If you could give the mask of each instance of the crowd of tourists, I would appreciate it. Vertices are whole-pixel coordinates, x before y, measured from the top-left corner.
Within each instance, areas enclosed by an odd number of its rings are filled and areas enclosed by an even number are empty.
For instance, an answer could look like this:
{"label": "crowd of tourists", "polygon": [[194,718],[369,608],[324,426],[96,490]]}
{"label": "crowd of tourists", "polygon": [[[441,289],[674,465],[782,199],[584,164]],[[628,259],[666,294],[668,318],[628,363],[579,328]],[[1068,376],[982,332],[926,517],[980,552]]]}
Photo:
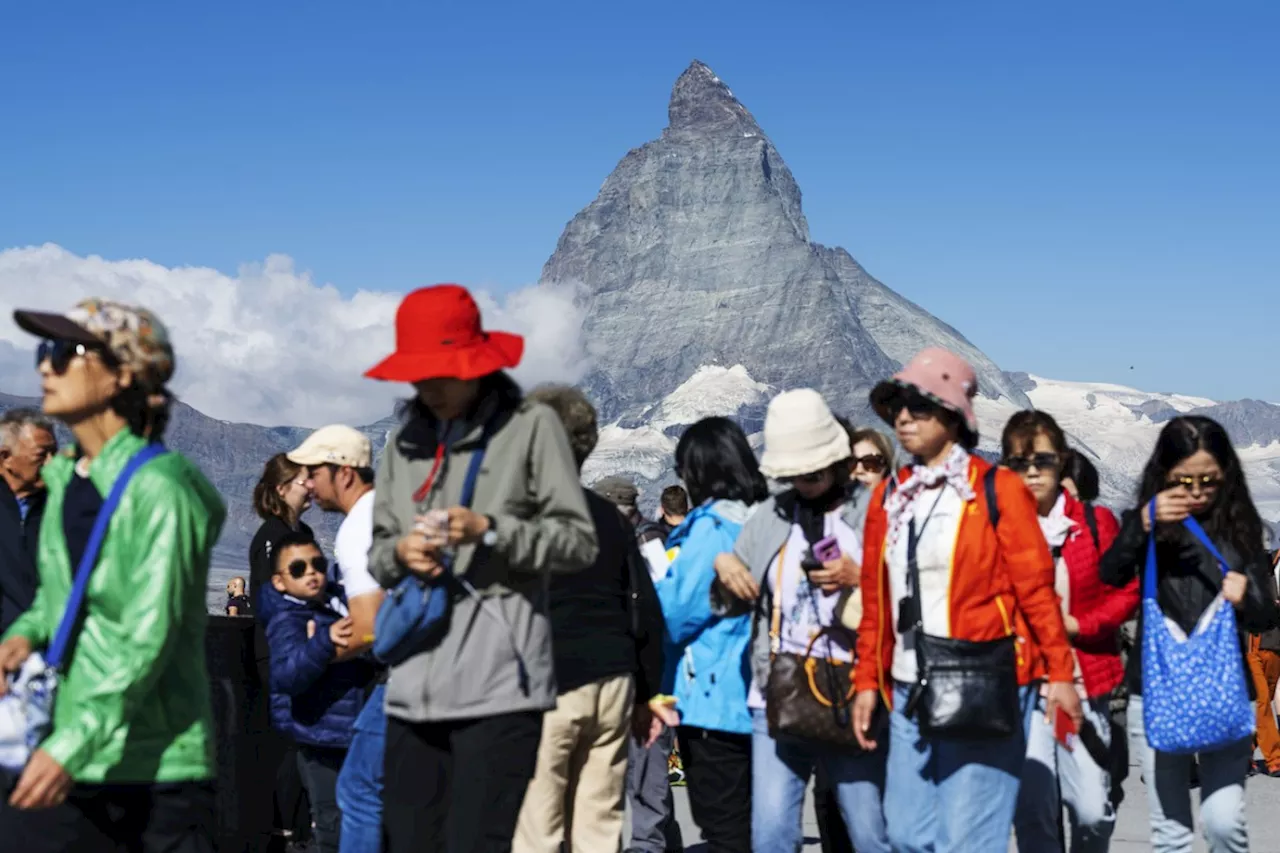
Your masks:
{"label": "crowd of tourists", "polygon": [[[1142,770],[1154,851],[1193,849],[1192,791],[1199,788],[1201,830],[1211,851],[1247,851],[1246,777],[1280,775],[1280,737],[1272,704],[1280,666],[1280,607],[1267,536],[1226,431],[1207,417],[1176,416],[1163,427],[1130,507],[1118,517],[1098,503],[1098,473],[1047,411],[1020,411],[1004,425],[997,455],[979,453],[975,370],[955,353],[928,348],[870,391],[879,426],[849,424],[814,389],[783,390],[768,404],[760,455],[734,419],[706,417],[680,433],[672,459],[677,480],[646,518],[636,483],[620,477],[582,483],[600,431],[593,402],[572,386],[521,387],[508,376],[524,354],[520,337],[486,329],[467,290],[447,284],[409,293],[396,313],[396,350],[365,375],[409,387],[380,459],[365,433],[330,424],[266,463],[252,499],[261,519],[244,576],[228,583],[226,613],[254,619],[256,664],[281,748],[258,759],[274,783],[276,842],[332,853],[682,851],[668,768],[678,760],[695,824],[712,853],[798,852],[807,790],[813,785],[823,851],[1006,851],[1107,851],[1132,758]],[[90,299],[64,315],[15,311],[17,325],[35,336],[44,411],[10,411],[0,425],[0,706],[0,839],[11,850],[200,853],[214,849],[215,750],[204,646],[209,559],[226,515],[221,499],[195,465],[162,444],[172,404],[173,346],[161,321],[145,309]],[[334,542],[321,542],[302,518],[311,506],[343,516]],[[51,418],[65,425],[75,441],[59,455]]]}

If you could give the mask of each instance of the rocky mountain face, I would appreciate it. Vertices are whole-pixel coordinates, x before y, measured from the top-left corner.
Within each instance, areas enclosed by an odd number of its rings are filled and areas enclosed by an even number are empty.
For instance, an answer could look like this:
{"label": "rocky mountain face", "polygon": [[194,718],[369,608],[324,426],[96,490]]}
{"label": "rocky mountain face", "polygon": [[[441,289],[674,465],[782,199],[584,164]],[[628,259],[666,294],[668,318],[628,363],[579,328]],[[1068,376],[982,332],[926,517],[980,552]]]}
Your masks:
{"label": "rocky mountain face", "polygon": [[871,277],[845,250],[811,242],[799,188],[778,151],[750,113],[708,66],[696,61],[676,81],[669,104],[669,124],[660,137],[628,153],[604,183],[597,198],[569,222],[543,272],[542,282],[577,284],[586,303],[585,338],[592,369],[585,381],[605,420],[637,424],[649,409],[705,366],[743,366],[753,379],[778,389],[811,385],[826,394],[836,408],[865,420],[868,390],[925,345],[944,345],[966,355],[979,371],[980,394],[1027,404],[1025,394],[962,335]]}

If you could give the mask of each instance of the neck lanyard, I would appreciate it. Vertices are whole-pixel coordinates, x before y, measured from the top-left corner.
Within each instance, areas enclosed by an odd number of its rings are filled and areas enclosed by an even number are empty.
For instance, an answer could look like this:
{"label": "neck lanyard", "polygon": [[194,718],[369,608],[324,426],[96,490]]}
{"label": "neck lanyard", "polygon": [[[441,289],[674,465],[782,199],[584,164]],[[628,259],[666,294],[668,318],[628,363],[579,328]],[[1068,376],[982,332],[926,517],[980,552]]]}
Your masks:
{"label": "neck lanyard", "polygon": [[915,592],[916,580],[918,572],[917,559],[917,547],[925,529],[932,518],[947,486],[944,482],[939,488],[939,492],[918,530],[916,527],[914,515],[914,506],[911,507],[912,513],[908,528],[907,555],[908,565],[907,590],[909,595]]}

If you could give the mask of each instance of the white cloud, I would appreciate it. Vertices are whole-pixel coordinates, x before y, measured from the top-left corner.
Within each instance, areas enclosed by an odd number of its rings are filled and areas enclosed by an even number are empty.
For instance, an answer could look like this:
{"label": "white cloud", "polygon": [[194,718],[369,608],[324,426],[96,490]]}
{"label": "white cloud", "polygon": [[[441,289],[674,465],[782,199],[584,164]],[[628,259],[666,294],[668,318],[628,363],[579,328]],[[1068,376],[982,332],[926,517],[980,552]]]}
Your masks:
{"label": "white cloud", "polygon": [[[394,348],[394,314],[403,294],[362,290],[349,297],[297,270],[291,257],[272,254],[264,262],[243,265],[233,276],[207,267],[170,268],[145,260],[107,260],[97,256],[80,257],[54,244],[0,251],[0,392],[31,394],[38,388],[31,360],[35,341],[12,324],[9,313],[15,307],[63,311],[82,298],[97,296],[149,307],[168,325],[179,363],[172,387],[181,399],[212,417],[266,424],[318,425],[329,422],[368,423],[389,414],[392,400],[405,395],[406,387],[363,379],[362,372]],[[532,286],[498,297],[476,292],[486,328],[525,334],[527,354],[515,377],[526,385],[546,381],[576,381],[585,370],[581,334],[582,312],[574,305],[572,290]]]}

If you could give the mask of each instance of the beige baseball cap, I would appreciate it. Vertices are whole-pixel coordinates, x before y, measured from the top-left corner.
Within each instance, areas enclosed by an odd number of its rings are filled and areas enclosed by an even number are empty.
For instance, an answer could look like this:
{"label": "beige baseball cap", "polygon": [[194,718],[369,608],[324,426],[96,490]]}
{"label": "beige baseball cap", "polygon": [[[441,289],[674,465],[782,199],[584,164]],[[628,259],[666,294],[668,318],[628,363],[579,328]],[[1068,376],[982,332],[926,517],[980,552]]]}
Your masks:
{"label": "beige baseball cap", "polygon": [[307,437],[300,446],[286,454],[288,460],[298,465],[309,466],[328,464],[358,468],[372,468],[372,452],[370,439],[356,429],[345,425],[329,425],[316,430]]}

